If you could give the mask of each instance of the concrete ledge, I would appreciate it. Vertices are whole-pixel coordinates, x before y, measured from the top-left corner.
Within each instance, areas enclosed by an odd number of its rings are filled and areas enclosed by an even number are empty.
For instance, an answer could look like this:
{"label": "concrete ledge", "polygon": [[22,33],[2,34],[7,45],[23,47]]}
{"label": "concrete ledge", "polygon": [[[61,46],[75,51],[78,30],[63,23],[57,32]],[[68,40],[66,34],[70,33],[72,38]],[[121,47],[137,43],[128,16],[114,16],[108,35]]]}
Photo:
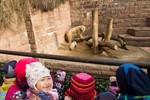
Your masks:
{"label": "concrete ledge", "polygon": [[133,35],[131,36],[142,37],[150,37],[150,27],[133,27],[128,29],[128,34]]}
{"label": "concrete ledge", "polygon": [[46,67],[50,69],[58,70],[62,70],[72,72],[85,72],[91,74],[97,75],[108,76],[115,75],[115,72],[118,67],[118,66],[103,65],[97,64],[80,63],[76,62],[64,61],[54,60],[45,60],[44,62]]}

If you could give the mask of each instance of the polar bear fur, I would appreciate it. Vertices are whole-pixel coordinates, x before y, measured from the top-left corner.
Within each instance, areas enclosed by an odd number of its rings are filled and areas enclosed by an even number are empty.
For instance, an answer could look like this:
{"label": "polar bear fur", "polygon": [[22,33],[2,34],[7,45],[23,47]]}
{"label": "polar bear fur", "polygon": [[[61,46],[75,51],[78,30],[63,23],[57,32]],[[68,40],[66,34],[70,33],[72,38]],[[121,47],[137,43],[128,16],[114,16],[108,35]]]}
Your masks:
{"label": "polar bear fur", "polygon": [[83,34],[86,28],[85,26],[81,25],[82,26],[77,26],[73,28],[72,28],[68,31],[65,33],[65,41],[69,43],[70,45],[72,43],[73,39],[73,37],[77,35],[81,38],[83,39],[84,38],[82,34]]}

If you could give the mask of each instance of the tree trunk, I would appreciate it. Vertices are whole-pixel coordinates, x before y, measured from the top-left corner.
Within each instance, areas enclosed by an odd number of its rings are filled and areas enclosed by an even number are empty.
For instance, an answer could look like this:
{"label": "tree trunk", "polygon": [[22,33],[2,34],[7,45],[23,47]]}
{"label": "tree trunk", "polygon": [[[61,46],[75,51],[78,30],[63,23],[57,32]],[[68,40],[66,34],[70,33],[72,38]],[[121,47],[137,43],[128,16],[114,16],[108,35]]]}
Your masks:
{"label": "tree trunk", "polygon": [[[118,46],[117,45],[110,42],[103,42],[99,41],[98,47],[104,48],[102,47],[107,47],[111,49],[116,50],[118,49]],[[87,41],[86,44],[87,45],[90,47],[93,47],[92,41]]]}
{"label": "tree trunk", "polygon": [[29,0],[26,0],[26,4],[25,5],[27,6],[23,6],[27,8],[23,8],[27,10],[26,11],[23,16],[24,16],[25,23],[28,36],[28,40],[30,45],[31,52],[33,53],[37,53],[37,49],[36,44],[34,32],[33,30],[31,18],[29,6],[28,7],[29,3]]}
{"label": "tree trunk", "polygon": [[94,9],[96,10],[92,11],[92,15],[93,25],[93,31],[92,36],[93,44],[93,48],[94,54],[97,54],[98,52],[98,9]]}
{"label": "tree trunk", "polygon": [[114,44],[113,44],[110,42],[99,42],[99,45],[102,47],[107,47],[111,49],[116,50],[118,49],[118,46]]}

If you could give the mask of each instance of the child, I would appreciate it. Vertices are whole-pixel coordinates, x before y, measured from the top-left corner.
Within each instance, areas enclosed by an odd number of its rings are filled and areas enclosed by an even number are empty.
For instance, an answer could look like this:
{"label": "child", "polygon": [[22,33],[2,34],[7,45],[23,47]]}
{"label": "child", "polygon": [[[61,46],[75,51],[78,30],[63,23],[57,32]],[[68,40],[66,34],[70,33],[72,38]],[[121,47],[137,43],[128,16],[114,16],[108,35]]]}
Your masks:
{"label": "child", "polygon": [[109,92],[114,93],[112,94],[117,95],[119,90],[119,89],[116,78],[115,76],[111,76],[109,79],[111,83],[110,87],[109,88]]}
{"label": "child", "polygon": [[4,64],[2,68],[2,70],[5,74],[4,78],[3,76],[3,81],[4,81],[1,87],[0,88],[0,99],[3,98],[4,99],[8,89],[10,86],[14,85],[14,82],[16,78],[15,77],[14,69],[17,62],[16,60],[11,60],[13,61],[10,61]]}
{"label": "child", "polygon": [[16,75],[16,79],[14,83],[15,84],[11,86],[8,90],[6,95],[5,100],[17,100],[18,96],[16,95],[21,95],[21,100],[25,100],[24,99],[26,96],[26,91],[28,88],[27,82],[26,81],[25,74],[26,64],[28,64],[32,62],[38,62],[38,60],[34,58],[23,58],[19,60],[16,65],[14,69],[15,75]]}
{"label": "child", "polygon": [[65,91],[63,91],[64,87],[64,81],[66,76],[66,72],[61,70],[58,70],[56,74],[58,76],[56,78],[58,79],[54,80],[54,88],[56,88],[59,94],[59,100],[64,100],[63,92]]}
{"label": "child", "polygon": [[103,92],[99,94],[94,100],[117,100],[117,96],[116,98],[115,95],[113,93],[109,92]]}
{"label": "child", "polygon": [[111,76],[109,79],[111,83],[111,84],[108,90],[110,91],[108,92],[102,92],[98,94],[100,95],[96,96],[95,100],[117,100],[117,97],[116,96],[119,90],[119,88],[117,84],[117,81],[115,76]]}
{"label": "child", "polygon": [[32,62],[34,63],[27,64],[26,67],[26,76],[27,82],[29,86],[29,89],[27,93],[27,97],[31,100],[35,99],[36,100],[58,100],[58,93],[56,89],[52,89],[53,87],[53,81],[50,75],[50,71],[44,66],[43,67],[42,63],[38,62]]}
{"label": "child", "polygon": [[2,70],[5,74],[5,76],[3,78],[4,81],[1,88],[2,91],[7,91],[10,86],[14,84],[13,82],[15,81],[15,76],[16,78],[14,71],[15,66],[17,62],[18,61],[13,60],[11,61],[10,61],[4,64],[2,68]]}
{"label": "child", "polygon": [[69,89],[65,92],[65,100],[94,100],[95,96],[96,98],[97,93],[95,89],[95,79],[90,75],[86,73],[78,73],[74,75],[71,77],[71,85]]}
{"label": "child", "polygon": [[119,95],[118,96],[119,100],[150,100],[150,80],[147,74],[141,69],[137,66],[132,64],[126,64],[128,63],[120,65],[118,69],[117,68],[116,73],[117,83],[120,89],[119,91]]}

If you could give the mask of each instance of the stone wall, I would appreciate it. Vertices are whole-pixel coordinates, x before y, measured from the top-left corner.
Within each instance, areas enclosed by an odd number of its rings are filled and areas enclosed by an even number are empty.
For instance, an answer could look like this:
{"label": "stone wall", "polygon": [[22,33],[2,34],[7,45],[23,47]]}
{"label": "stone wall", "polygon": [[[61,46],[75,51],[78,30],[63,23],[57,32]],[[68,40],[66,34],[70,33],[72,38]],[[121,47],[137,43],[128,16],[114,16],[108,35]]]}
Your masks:
{"label": "stone wall", "polygon": [[36,41],[39,53],[48,53],[46,54],[52,53],[59,47],[62,42],[64,42],[64,36],[65,32],[69,29],[71,25],[70,14],[70,7],[68,2],[67,4],[63,5],[62,5],[58,8],[54,9],[54,11],[52,11],[45,13],[37,12],[32,16],[32,20],[36,37]]}
{"label": "stone wall", "polygon": [[104,7],[104,8],[100,10],[100,15],[99,15],[100,20],[99,24],[100,22],[100,27],[101,31],[105,31],[107,23],[108,23],[108,20],[107,19],[111,18],[110,17],[114,18],[114,24],[113,22],[114,32],[112,33],[117,34],[125,34],[127,33],[127,29],[130,27],[139,27],[139,26],[141,27],[146,26],[146,18],[150,16],[150,8],[149,4],[150,6],[150,1],[145,0],[147,1],[141,0],[143,1],[138,0],[140,1],[126,2],[115,2],[111,5],[108,7]]}
{"label": "stone wall", "polygon": [[105,5],[107,5],[111,4],[113,0],[97,0],[99,1],[95,0],[70,0],[71,17],[71,23],[72,27],[80,25],[85,25],[87,27],[86,32],[89,33],[91,32],[92,26],[92,10],[94,10],[96,8],[100,9],[101,8]]}
{"label": "stone wall", "polygon": [[[113,24],[114,30],[114,34],[125,34],[128,28],[129,27],[140,26],[144,26],[146,25],[145,20],[146,22],[146,18],[150,16],[150,1],[148,0],[113,0],[115,1],[109,0],[99,0],[99,2],[96,2],[96,0],[70,0],[70,5],[68,1],[67,3],[61,5],[60,7],[46,13],[42,13],[38,11],[33,12],[31,17],[33,25],[33,29],[34,29],[38,53],[42,53],[51,54],[55,51],[64,40],[64,35],[67,30],[72,26],[72,27],[80,25],[84,25],[88,27],[87,28],[86,33],[88,34],[92,32],[92,10],[94,10],[97,6],[99,10],[99,32],[107,31],[106,30],[106,26],[110,17],[114,17],[114,26]],[[26,29],[24,23],[20,24],[17,23],[17,19],[13,19],[11,26],[11,28],[4,31],[0,30],[0,49],[7,50],[21,51],[30,52],[30,46],[28,42],[28,39]],[[60,64],[54,64],[56,63],[60,63],[55,61],[55,63],[54,63],[50,61],[47,65],[49,68],[66,70],[68,67],[68,70],[72,70],[81,72],[85,71],[86,72],[94,74],[107,75],[114,75],[114,72],[116,68],[112,67],[103,66],[95,65],[89,65],[73,63],[66,64],[66,65],[61,62]],[[1,54],[0,55],[0,59],[1,63],[3,61],[15,59],[19,59],[22,57],[9,55]],[[57,68],[54,66],[58,66]],[[81,67],[81,69],[78,68]]]}
{"label": "stone wall", "polygon": [[118,66],[111,65],[110,67],[110,65],[96,64],[85,63],[77,62],[64,61],[56,60],[51,60],[49,59],[44,61],[45,67],[46,65],[49,69],[58,70],[63,70],[69,72],[83,72],[88,73],[93,75],[106,76],[110,76],[115,75],[115,72],[118,67]]}
{"label": "stone wall", "polygon": [[[32,23],[33,25],[33,29],[35,34],[37,49],[38,53],[46,53],[48,54],[53,53],[64,40],[64,36],[65,32],[69,29],[71,25],[70,14],[70,7],[69,2],[65,2],[67,3],[63,4],[57,8],[52,11],[46,12],[47,13],[42,13],[39,11],[34,11],[31,16]],[[11,25],[11,29],[8,29],[4,31],[0,30],[0,49],[7,50],[21,51],[26,52],[30,52],[30,46],[28,42],[28,38],[25,25],[23,24],[25,23],[17,23],[17,19],[13,19]],[[15,56],[9,55],[9,56],[4,54],[0,54],[0,60],[1,62],[4,61],[11,59],[18,59],[21,57]]]}
{"label": "stone wall", "polygon": [[[150,1],[148,0],[114,0],[113,2],[109,3],[105,3],[100,5],[99,8],[99,32],[103,32],[106,31],[106,28],[108,21],[111,17],[114,18],[113,28],[114,28],[113,34],[126,34],[128,27],[142,26],[146,26],[146,18],[150,16]],[[91,3],[91,0],[82,1],[76,0],[71,0],[71,14],[72,28],[73,26],[82,25],[80,24],[87,26],[87,32],[88,34],[92,32],[92,12],[90,11],[94,10],[91,6],[95,3]]]}

